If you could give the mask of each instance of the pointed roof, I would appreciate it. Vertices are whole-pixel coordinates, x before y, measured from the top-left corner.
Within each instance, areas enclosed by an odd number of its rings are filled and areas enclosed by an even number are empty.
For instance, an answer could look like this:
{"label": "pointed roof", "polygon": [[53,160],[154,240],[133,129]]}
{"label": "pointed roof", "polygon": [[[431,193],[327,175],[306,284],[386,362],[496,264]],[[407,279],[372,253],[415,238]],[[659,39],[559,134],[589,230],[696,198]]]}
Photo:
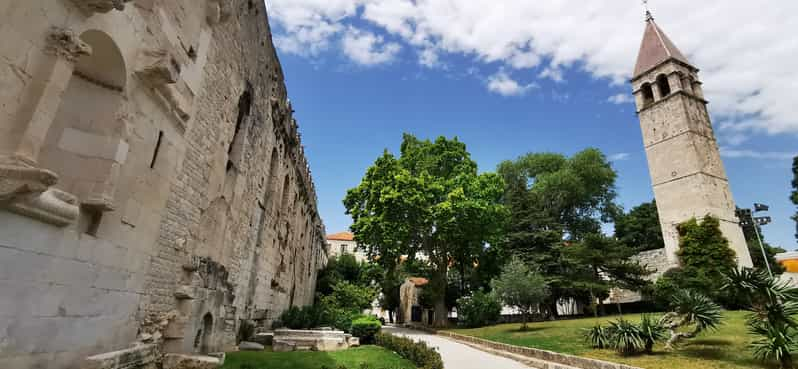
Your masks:
{"label": "pointed roof", "polygon": [[646,21],[646,27],[634,72],[633,78],[636,78],[662,63],[670,59],[675,59],[686,64],[691,65],[689,61],[659,27],[655,22],[653,18],[649,15]]}

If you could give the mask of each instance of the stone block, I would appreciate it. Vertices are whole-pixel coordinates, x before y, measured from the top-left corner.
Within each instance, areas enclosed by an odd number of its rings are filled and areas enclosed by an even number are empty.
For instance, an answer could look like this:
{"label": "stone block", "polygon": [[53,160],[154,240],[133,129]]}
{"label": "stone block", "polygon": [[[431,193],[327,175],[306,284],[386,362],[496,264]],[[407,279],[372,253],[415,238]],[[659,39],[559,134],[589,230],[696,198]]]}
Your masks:
{"label": "stone block", "polygon": [[163,369],[218,369],[221,365],[221,360],[217,357],[193,355],[171,354],[165,354],[163,362]]}
{"label": "stone block", "polygon": [[258,333],[254,335],[253,341],[261,344],[267,346],[271,346],[274,340],[274,334],[269,332],[265,332],[267,333]]}
{"label": "stone block", "polygon": [[238,346],[239,350],[244,351],[262,351],[266,348],[262,344],[254,342],[242,341]]}
{"label": "stone block", "polygon": [[276,339],[273,342],[273,351],[276,352],[291,352],[296,350],[296,346],[294,343],[287,341]]}
{"label": "stone block", "polygon": [[174,297],[179,300],[191,300],[195,298],[196,292],[194,287],[185,285],[180,285],[174,293]]}
{"label": "stone block", "polygon": [[360,344],[359,337],[350,337],[347,339],[347,343],[349,347],[356,347],[360,346]]}

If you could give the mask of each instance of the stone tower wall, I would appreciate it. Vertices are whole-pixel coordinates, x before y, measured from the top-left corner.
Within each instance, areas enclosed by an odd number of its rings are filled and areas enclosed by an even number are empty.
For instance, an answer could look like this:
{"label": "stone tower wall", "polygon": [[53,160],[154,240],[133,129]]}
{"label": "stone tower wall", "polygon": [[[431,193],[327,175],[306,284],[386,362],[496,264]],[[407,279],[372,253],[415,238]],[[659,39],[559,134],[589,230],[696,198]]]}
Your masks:
{"label": "stone tower wall", "polygon": [[316,273],[326,262],[324,228],[317,211],[315,190],[272,41],[263,1],[175,0],[31,0],[0,3],[0,331],[0,362],[13,368],[79,368],[84,357],[125,348],[137,340],[154,343],[167,352],[219,351],[231,347],[243,319],[265,328],[288,306],[312,304]]}
{"label": "stone tower wall", "polygon": [[[667,258],[671,265],[678,265],[679,238],[676,226],[694,217],[701,218],[707,215],[712,215],[720,219],[723,233],[738,256],[738,263],[743,266],[752,266],[751,260],[743,234],[735,214],[735,205],[716,141],[696,70],[673,59],[662,64],[633,80],[633,85],[648,163],[664,237]],[[659,76],[666,78],[671,93],[664,91],[656,83]],[[646,99],[644,91],[651,87],[651,97]]]}

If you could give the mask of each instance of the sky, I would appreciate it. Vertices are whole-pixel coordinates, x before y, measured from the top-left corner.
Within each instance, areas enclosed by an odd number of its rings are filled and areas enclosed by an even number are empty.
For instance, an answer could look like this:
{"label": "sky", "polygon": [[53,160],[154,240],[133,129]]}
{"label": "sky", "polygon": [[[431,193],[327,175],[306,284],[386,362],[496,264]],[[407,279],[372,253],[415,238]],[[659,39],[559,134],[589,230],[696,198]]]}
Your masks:
{"label": "sky", "polygon": [[[468,148],[481,171],[494,171],[501,161],[516,158],[528,152],[555,152],[570,155],[589,147],[599,148],[609,157],[618,173],[619,202],[627,209],[653,198],[641,134],[629,84],[644,28],[644,9],[639,0],[492,0],[488,2],[467,0],[266,0],[269,19],[317,189],[320,212],[329,233],[346,230],[351,223],[342,204],[347,189],[357,186],[366,170],[385,149],[397,154],[404,132],[423,138],[458,137]],[[651,0],[649,5],[658,24],[698,68],[734,196],[739,207],[750,207],[753,202],[768,203],[773,223],[763,228],[767,240],[788,250],[796,249],[795,223],[789,218],[796,208],[789,201],[792,157],[798,154],[798,67],[798,38],[791,36],[798,27],[798,0],[745,1],[741,0]]]}

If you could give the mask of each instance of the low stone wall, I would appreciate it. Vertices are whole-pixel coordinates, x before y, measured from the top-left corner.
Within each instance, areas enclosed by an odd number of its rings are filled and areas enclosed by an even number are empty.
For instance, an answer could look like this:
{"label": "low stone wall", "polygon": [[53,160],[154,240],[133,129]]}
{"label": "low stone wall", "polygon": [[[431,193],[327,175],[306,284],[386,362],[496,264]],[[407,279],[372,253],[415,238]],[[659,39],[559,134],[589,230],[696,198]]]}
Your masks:
{"label": "low stone wall", "polygon": [[324,330],[297,330],[279,329],[274,331],[273,340],[273,350],[276,352],[299,351],[303,350],[324,351],[334,351],[346,349],[355,346],[359,346],[359,339],[342,331]]}
{"label": "low stone wall", "polygon": [[[557,353],[533,348],[511,345],[487,340],[446,331],[437,331],[438,335],[450,338],[460,342],[475,344],[495,350],[528,357],[551,363],[559,364],[565,367],[571,367],[583,369],[642,369],[636,367],[615,363],[570,355]],[[550,366],[542,369],[559,369],[560,365]]]}

